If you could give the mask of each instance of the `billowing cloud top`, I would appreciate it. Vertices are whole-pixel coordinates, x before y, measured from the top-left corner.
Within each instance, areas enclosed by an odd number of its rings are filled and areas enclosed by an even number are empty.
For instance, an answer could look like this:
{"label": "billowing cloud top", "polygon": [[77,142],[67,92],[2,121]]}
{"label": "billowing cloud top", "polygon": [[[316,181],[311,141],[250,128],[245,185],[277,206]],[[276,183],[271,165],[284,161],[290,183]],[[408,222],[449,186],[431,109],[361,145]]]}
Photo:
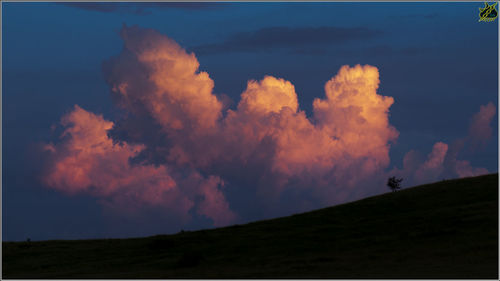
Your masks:
{"label": "billowing cloud top", "polygon": [[237,109],[249,112],[256,112],[264,114],[272,112],[278,113],[285,107],[289,107],[293,112],[297,112],[298,106],[297,97],[294,86],[290,82],[283,79],[278,79],[271,76],[267,76],[261,81],[249,81],[246,90],[242,93],[240,102]]}
{"label": "billowing cloud top", "polygon": [[[300,109],[294,85],[285,79],[268,76],[259,81],[250,80],[236,108],[223,113],[223,104],[213,92],[214,83],[207,73],[199,71],[199,63],[194,54],[188,53],[172,40],[154,30],[124,26],[120,34],[124,42],[123,52],[103,64],[104,73],[116,104],[129,113],[123,119],[112,122],[77,106],[62,118],[61,123],[65,130],[59,143],[46,145],[49,155],[43,180],[47,186],[71,194],[88,193],[99,198],[104,205],[127,212],[139,212],[145,206],[155,206],[166,212],[178,214],[184,224],[194,216],[207,217],[217,226],[252,218],[248,209],[264,212],[261,216],[296,211],[357,198],[373,193],[373,188],[367,188],[367,182],[374,186],[373,180],[387,176],[385,170],[390,164],[389,153],[390,143],[396,140],[399,133],[389,122],[388,112],[395,99],[377,94],[380,81],[378,69],[368,65],[344,66],[325,85],[325,98],[315,98],[313,105],[314,115],[310,118]],[[408,173],[408,166],[416,171],[414,178],[433,178],[446,163],[453,163],[455,171],[479,173],[484,170],[473,170],[469,164],[449,157],[448,146],[438,142],[426,162],[417,164],[409,153],[405,159],[405,169],[392,171]],[[492,117],[489,104],[475,119],[474,123],[487,126]],[[120,138],[113,130],[128,131],[128,138]],[[487,137],[489,131],[481,129],[474,135]]]}
{"label": "billowing cloud top", "polygon": [[201,128],[210,128],[214,126],[221,113],[222,104],[212,93],[214,83],[206,72],[198,72],[199,63],[194,54],[189,54],[175,42],[153,30],[136,27],[124,27],[121,32],[121,36],[125,43],[125,49],[120,56],[111,60],[104,66],[109,82],[112,86],[112,90],[120,105],[132,112],[136,112],[144,108],[163,126],[168,129],[181,129],[187,127],[196,129]]}

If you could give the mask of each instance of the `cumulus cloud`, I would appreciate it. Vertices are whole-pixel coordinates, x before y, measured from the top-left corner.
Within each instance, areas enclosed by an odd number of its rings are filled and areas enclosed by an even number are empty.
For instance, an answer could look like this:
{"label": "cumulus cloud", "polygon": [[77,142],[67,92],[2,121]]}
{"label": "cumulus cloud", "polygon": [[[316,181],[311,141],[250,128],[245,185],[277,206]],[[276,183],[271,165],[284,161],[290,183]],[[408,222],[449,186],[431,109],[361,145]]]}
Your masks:
{"label": "cumulus cloud", "polygon": [[120,34],[125,43],[125,49],[120,56],[112,59],[104,64],[104,70],[107,75],[107,81],[112,87],[112,92],[120,106],[134,113],[145,110],[149,113],[163,126],[167,129],[182,129],[186,127],[195,129],[202,128],[210,128],[214,126],[221,113],[222,104],[212,93],[214,83],[207,73],[198,71],[199,63],[193,53],[189,54],[174,41],[150,29],[142,29],[135,26],[128,28],[124,27]]}
{"label": "cumulus cloud", "polygon": [[[136,210],[144,206],[155,206],[189,220],[192,214],[210,218],[215,226],[227,225],[238,220],[249,220],[352,200],[373,193],[373,179],[385,175],[384,171],[390,165],[389,150],[399,133],[389,122],[389,110],[395,99],[377,94],[380,81],[378,69],[368,65],[344,66],[325,85],[325,96],[313,101],[313,117],[308,117],[298,104],[297,94],[292,83],[282,78],[266,76],[261,80],[249,80],[236,107],[227,109],[224,105],[224,98],[213,93],[214,83],[207,72],[199,71],[199,63],[195,55],[186,51],[171,39],[151,29],[124,26],[120,34],[124,42],[123,53],[104,62],[103,70],[115,103],[127,113],[114,123],[77,106],[62,118],[63,133],[58,143],[45,145],[49,155],[43,179],[47,186],[71,194],[92,194],[110,207]],[[426,160],[419,160],[414,151],[406,155],[402,172],[415,174],[414,178],[429,180],[440,176],[447,165],[453,167],[461,175],[484,172],[451,157],[447,144],[437,143]]]}
{"label": "cumulus cloud", "polygon": [[374,171],[389,164],[388,154],[390,141],[394,141],[398,136],[396,129],[389,124],[388,117],[389,108],[394,102],[394,98],[378,95],[376,91],[380,83],[378,69],[374,67],[357,65],[353,68],[346,66],[342,67],[337,75],[325,84],[326,100],[315,99],[313,104],[314,114],[320,128],[327,132],[330,136],[342,142],[343,150],[356,158],[367,157],[373,160],[364,167]]}
{"label": "cumulus cloud", "polygon": [[467,144],[466,139],[457,139],[451,146],[448,152],[444,161],[444,166],[446,171],[448,171],[448,177],[468,177],[481,175],[489,173],[486,168],[478,167],[473,167],[468,160],[459,160],[458,158],[460,154],[464,149]]}
{"label": "cumulus cloud", "polygon": [[172,175],[169,167],[162,165],[132,165],[129,160],[137,155],[144,149],[144,145],[130,145],[125,142],[117,143],[107,136],[107,132],[114,126],[113,122],[105,120],[102,116],[89,112],[76,105],[73,110],[62,118],[61,123],[65,129],[58,144],[49,144],[44,147],[49,153],[48,165],[44,175],[43,180],[47,186],[74,195],[80,193],[88,193],[99,198],[104,198],[107,204],[120,205],[125,212],[134,212],[143,205],[158,206],[170,212],[174,212],[183,218],[187,218],[189,210],[193,208],[195,196],[202,196],[201,207],[197,212],[212,219],[217,226],[220,222],[227,223],[234,219],[234,215],[229,209],[224,197],[218,188],[222,181],[217,177],[211,176],[206,179],[194,172],[190,173],[187,179],[179,178]]}
{"label": "cumulus cloud", "polygon": [[262,114],[266,114],[272,112],[279,113],[283,107],[289,107],[293,112],[297,112],[298,106],[297,97],[294,86],[288,81],[270,76],[266,76],[262,81],[248,81],[247,88],[241,95],[241,101],[238,106],[238,110],[241,110],[249,112],[254,111],[261,111]]}
{"label": "cumulus cloud", "polygon": [[496,113],[496,107],[491,102],[486,105],[480,105],[480,111],[473,116],[469,128],[469,139],[472,143],[473,148],[480,147],[484,147],[487,142],[492,136],[492,129],[490,125],[491,122]]}
{"label": "cumulus cloud", "polygon": [[443,171],[444,168],[443,165],[448,149],[448,145],[442,142],[437,142],[433,147],[432,152],[428,155],[427,159],[415,172],[415,177],[418,181],[423,182],[431,180],[435,180]]}
{"label": "cumulus cloud", "polygon": [[[298,108],[295,90],[291,82],[267,76],[260,82],[250,81],[242,96],[236,111],[229,110],[223,124],[222,135],[231,143],[226,147],[234,147],[238,153],[233,156],[245,163],[253,155],[261,155],[269,165],[268,169],[257,175],[261,182],[255,187],[272,198],[284,192],[297,193],[297,200],[304,195],[303,190],[307,190],[310,196],[323,203],[338,202],[356,194],[355,185],[367,179],[388,166],[389,162],[388,154],[390,143],[397,138],[398,132],[388,123],[388,110],[393,102],[392,98],[380,96],[376,92],[379,82],[378,70],[373,66],[359,66],[352,67],[345,66],[325,86],[326,98],[314,100],[314,116],[312,120],[306,117],[306,113]],[[272,150],[261,151],[261,144],[266,142]]]}
{"label": "cumulus cloud", "polygon": [[399,169],[395,168],[388,173],[390,174],[396,174],[405,178],[410,185],[415,185],[440,180],[446,178],[467,177],[483,175],[489,172],[486,168],[478,167],[473,167],[469,161],[459,159],[461,153],[468,147],[473,150],[479,146],[484,146],[492,135],[491,121],[496,113],[496,108],[491,102],[486,105],[481,105],[479,111],[471,119],[467,137],[457,139],[450,145],[443,142],[439,142],[435,143],[432,150],[428,155],[426,160],[424,161],[422,156],[416,151],[412,150],[405,155],[403,162],[403,169]]}

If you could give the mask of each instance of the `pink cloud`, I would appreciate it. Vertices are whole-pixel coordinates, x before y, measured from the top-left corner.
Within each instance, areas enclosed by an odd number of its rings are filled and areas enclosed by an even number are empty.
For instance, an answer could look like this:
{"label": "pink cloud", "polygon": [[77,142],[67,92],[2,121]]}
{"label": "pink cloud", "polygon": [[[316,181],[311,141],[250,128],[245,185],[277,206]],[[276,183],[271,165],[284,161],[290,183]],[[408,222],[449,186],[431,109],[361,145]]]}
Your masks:
{"label": "pink cloud", "polygon": [[51,153],[43,179],[45,185],[69,194],[88,193],[99,198],[104,198],[106,203],[121,207],[123,212],[133,212],[144,205],[157,206],[186,217],[190,209],[194,207],[194,197],[203,196],[201,213],[212,219],[217,223],[220,221],[229,222],[234,218],[223,195],[217,188],[222,182],[213,176],[206,179],[192,171],[191,176],[195,176],[198,188],[192,189],[184,188],[184,179],[174,179],[169,167],[162,165],[157,166],[140,164],[132,165],[129,161],[144,149],[144,145],[130,145],[125,142],[115,143],[106,133],[115,125],[101,116],[87,111],[76,105],[74,110],[63,117],[61,123],[66,129],[61,136],[61,142],[55,145],[47,145],[45,149]]}
{"label": "pink cloud", "polygon": [[443,166],[444,160],[448,151],[448,145],[442,142],[438,142],[434,144],[432,152],[428,155],[427,159],[415,172],[415,178],[420,182],[424,182],[429,181],[436,180],[443,171],[444,167]]}
{"label": "pink cloud", "polygon": [[206,72],[199,72],[199,63],[194,54],[189,54],[172,40],[151,29],[144,29],[135,26],[122,28],[120,34],[125,44],[125,50],[121,55],[108,61],[105,66],[109,83],[112,89],[112,93],[120,106],[135,113],[145,109],[165,128],[171,130],[179,130],[187,127],[198,129],[213,127],[221,114],[222,104],[212,92],[214,85],[213,81]]}
{"label": "pink cloud", "polygon": [[469,128],[469,140],[471,141],[473,148],[480,147],[484,147],[487,142],[492,136],[492,129],[490,125],[491,122],[496,113],[496,107],[491,102],[486,105],[480,107],[480,111],[473,116]]}
{"label": "pink cloud", "polygon": [[[146,204],[168,205],[179,198],[187,202],[180,209],[184,213],[193,208],[201,215],[211,217],[216,225],[227,224],[236,218],[222,188],[226,178],[234,179],[225,188],[245,183],[233,176],[235,169],[246,170],[254,184],[256,200],[261,200],[264,205],[273,206],[283,193],[289,190],[294,194],[306,191],[321,202],[336,202],[352,196],[362,196],[362,190],[355,190],[357,184],[384,170],[389,164],[389,144],[397,139],[399,133],[389,124],[388,111],[394,100],[377,94],[379,79],[378,68],[371,66],[344,66],[325,86],[325,98],[313,100],[314,115],[311,119],[300,109],[295,88],[291,81],[266,75],[261,81],[250,80],[235,110],[228,109],[223,119],[223,104],[213,92],[214,83],[207,73],[199,71],[199,63],[194,54],[188,53],[172,40],[153,30],[136,27],[124,27],[121,32],[125,48],[121,54],[105,62],[104,71],[116,104],[130,113],[127,118],[151,117],[163,130],[156,132],[166,137],[168,143],[146,144],[121,142],[115,143],[107,134],[115,124],[80,108],[62,119],[75,119],[71,122],[62,122],[66,129],[65,135],[70,137],[51,147],[53,155],[45,181],[48,186],[70,193],[74,191],[85,192],[104,197],[120,198],[127,197]],[[130,159],[141,157],[146,149],[154,149],[154,156],[163,160],[156,164],[146,157],[140,164],[130,164]],[[134,126],[135,139],[141,139],[141,130]],[[194,196],[204,197],[203,203],[193,203]],[[193,175],[203,177],[204,181],[192,181]],[[74,118],[81,115],[88,119],[84,123]],[[178,177],[188,171],[189,177]]]}
{"label": "pink cloud", "polygon": [[477,176],[489,173],[486,168],[478,167],[473,167],[469,161],[458,159],[460,154],[467,146],[474,148],[478,146],[484,146],[492,135],[492,130],[490,124],[496,112],[495,106],[491,102],[484,106],[480,106],[480,110],[471,119],[468,136],[454,141],[451,146],[443,142],[438,142],[434,144],[432,151],[427,157],[427,161],[422,161],[417,152],[412,150],[405,155],[402,170],[395,168],[391,170],[388,174],[397,174],[407,179],[410,184],[419,184],[436,181],[446,178],[465,177]]}
{"label": "pink cloud", "polygon": [[[290,81],[268,75],[261,80],[250,80],[235,109],[225,109],[226,100],[213,93],[214,82],[207,73],[199,71],[199,63],[194,53],[188,53],[172,40],[154,30],[124,26],[121,33],[125,48],[121,54],[105,62],[104,70],[115,104],[127,112],[120,130],[130,130],[134,140],[130,142],[109,137],[116,124],[77,106],[61,119],[65,130],[59,143],[44,146],[50,155],[43,182],[51,188],[71,194],[87,193],[99,198],[108,206],[133,212],[143,206],[158,206],[166,212],[175,213],[188,221],[192,213],[210,218],[215,226],[227,225],[239,219],[237,199],[227,195],[235,188],[248,193],[239,202],[251,201],[264,210],[281,209],[284,196],[289,199],[284,203],[305,208],[313,201],[322,205],[336,203],[365,196],[371,192],[366,186],[374,179],[386,175],[385,170],[390,164],[389,151],[391,143],[397,140],[399,133],[389,122],[389,110],[395,99],[376,93],[380,83],[378,68],[369,65],[343,66],[325,85],[325,97],[314,99],[311,119],[300,108],[294,85]],[[452,166],[459,175],[483,173],[481,168],[472,168],[468,162],[451,157],[447,144],[440,142],[435,144],[426,161],[419,160],[414,151],[405,156],[403,170],[395,170],[418,180],[432,180],[438,178]],[[479,128],[491,120],[491,107],[487,105],[472,122]],[[474,134],[484,139],[489,132],[482,128]],[[146,131],[150,126],[143,120],[149,120],[160,129]],[[153,133],[160,136],[156,142],[150,141]]]}

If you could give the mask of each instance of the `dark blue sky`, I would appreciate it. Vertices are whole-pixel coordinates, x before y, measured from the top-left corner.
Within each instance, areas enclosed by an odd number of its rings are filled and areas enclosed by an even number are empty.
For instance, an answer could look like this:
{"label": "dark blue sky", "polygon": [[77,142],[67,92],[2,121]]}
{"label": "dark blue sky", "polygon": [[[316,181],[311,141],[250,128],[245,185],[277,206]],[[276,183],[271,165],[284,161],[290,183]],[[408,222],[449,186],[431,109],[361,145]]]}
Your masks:
{"label": "dark blue sky", "polygon": [[[489,102],[498,105],[498,20],[492,23],[478,22],[478,9],[483,3],[208,3],[174,4],[162,3],[146,4],[122,3],[116,4],[2,3],[2,46],[3,190],[3,240],[46,239],[65,239],[146,235],[162,232],[175,232],[180,229],[159,226],[155,220],[137,222],[104,213],[96,199],[85,195],[69,196],[44,187],[39,182],[40,161],[36,152],[39,143],[57,140],[50,128],[76,104],[92,112],[101,113],[108,119],[114,120],[120,114],[114,106],[102,73],[102,61],[120,53],[124,45],[118,34],[123,24],[152,28],[166,35],[197,55],[201,70],[207,71],[215,82],[215,92],[225,94],[232,98],[234,108],[249,79],[262,79],[266,74],[284,78],[294,83],[301,108],[311,117],[313,98],[324,96],[324,85],[343,65],[370,64],[379,68],[381,82],[378,93],[396,99],[390,110],[390,122],[400,133],[397,143],[390,149],[391,163],[389,169],[395,166],[401,167],[403,157],[411,148],[427,155],[438,140],[449,143],[466,135],[471,117]],[[493,137],[482,151],[464,152],[463,157],[474,166],[483,167],[493,172],[498,170],[498,120],[496,114],[493,123]],[[185,228],[207,227],[206,221],[189,223]]]}

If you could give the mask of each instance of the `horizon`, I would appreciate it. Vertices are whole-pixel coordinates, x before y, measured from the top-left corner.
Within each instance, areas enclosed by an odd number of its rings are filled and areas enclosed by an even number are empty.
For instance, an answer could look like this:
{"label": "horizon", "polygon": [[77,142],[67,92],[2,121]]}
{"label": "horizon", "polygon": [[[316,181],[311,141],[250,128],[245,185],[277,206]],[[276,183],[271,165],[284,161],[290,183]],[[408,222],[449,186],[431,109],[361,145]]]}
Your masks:
{"label": "horizon", "polygon": [[[339,205],[390,192],[386,184],[388,177],[403,178],[403,188],[458,178],[498,173],[498,22],[478,22],[478,9],[483,3],[175,3],[26,3],[2,2],[3,149],[2,153],[3,241],[93,239],[139,237],[244,224]],[[351,9],[358,11],[355,20],[348,15]]]}
{"label": "horizon", "polygon": [[[251,221],[247,221],[240,224],[238,223],[217,227],[190,230],[180,229],[178,232],[165,234],[166,233],[161,233],[144,236],[125,237],[119,238],[109,237],[105,237],[91,238],[93,237],[74,239],[59,239],[37,240],[30,239],[29,242],[41,242],[64,241],[100,240],[121,239],[134,239],[149,238],[157,236],[164,236],[175,235],[187,232],[194,232],[211,230],[223,228],[229,228],[235,226],[245,226],[249,224],[264,222],[298,215],[307,214],[311,212],[321,211],[327,209],[358,202],[366,199],[370,199],[394,193],[393,191],[387,190],[386,192],[369,196],[351,201],[343,202],[335,205],[322,207],[317,209],[310,210],[305,212],[297,213],[293,213],[285,216],[275,217],[271,217],[259,220]],[[396,192],[407,190],[420,187],[420,186],[433,185],[447,181],[454,181],[463,179],[494,175],[498,175],[498,171],[494,173],[491,173],[482,175],[463,178],[444,179],[444,180],[429,183],[425,183],[420,185],[402,188]],[[14,240],[8,241],[2,240],[5,242],[25,242],[28,240]]]}

